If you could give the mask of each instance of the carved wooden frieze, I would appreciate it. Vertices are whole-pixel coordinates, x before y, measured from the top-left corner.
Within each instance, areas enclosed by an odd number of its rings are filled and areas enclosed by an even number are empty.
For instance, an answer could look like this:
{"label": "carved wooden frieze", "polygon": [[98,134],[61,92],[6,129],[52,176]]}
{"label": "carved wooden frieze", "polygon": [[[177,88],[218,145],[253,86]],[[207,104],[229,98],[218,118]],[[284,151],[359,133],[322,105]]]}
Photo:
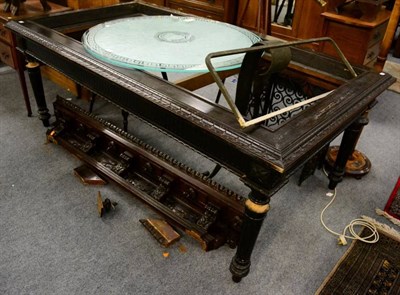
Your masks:
{"label": "carved wooden frieze", "polygon": [[114,181],[164,215],[169,221],[178,226],[200,241],[205,251],[215,249],[226,243],[233,248],[237,244],[244,211],[244,198],[203,175],[150,146],[106,121],[90,114],[65,99],[58,97],[54,104],[56,120],[54,127],[47,132],[49,141],[61,145],[79,158],[92,169],[101,175]]}

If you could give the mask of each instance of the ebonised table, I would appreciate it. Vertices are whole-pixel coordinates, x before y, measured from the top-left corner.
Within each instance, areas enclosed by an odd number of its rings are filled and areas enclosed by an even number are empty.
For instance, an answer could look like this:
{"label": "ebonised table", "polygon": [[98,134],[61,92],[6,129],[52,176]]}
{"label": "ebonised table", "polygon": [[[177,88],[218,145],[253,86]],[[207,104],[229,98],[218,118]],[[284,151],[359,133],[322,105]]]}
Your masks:
{"label": "ebonised table", "polygon": [[307,77],[308,81],[328,90],[335,89],[330,95],[307,108],[276,128],[261,126],[243,130],[230,111],[187,90],[142,71],[120,68],[100,61],[86,52],[78,38],[72,38],[70,32],[84,32],[90,27],[108,20],[135,15],[170,15],[171,11],[150,6],[140,2],[132,2],[103,8],[92,9],[60,14],[22,22],[10,22],[5,26],[17,35],[18,48],[30,60],[28,70],[43,125],[48,126],[50,116],[46,105],[38,64],[42,63],[50,66],[126,111],[143,119],[209,157],[239,176],[243,182],[251,191],[245,203],[245,214],[238,246],[230,266],[234,281],[238,282],[249,273],[252,253],[259,231],[269,209],[270,198],[284,186],[291,175],[327,146],[333,139],[344,131],[340,150],[330,178],[329,188],[333,189],[343,178],[345,163],[352,152],[363,127],[366,123],[365,114],[375,104],[376,98],[395,81],[390,75],[371,71],[363,68],[356,68],[357,78],[352,78],[343,65],[335,59],[300,49],[292,51],[293,62],[289,70],[296,77]]}

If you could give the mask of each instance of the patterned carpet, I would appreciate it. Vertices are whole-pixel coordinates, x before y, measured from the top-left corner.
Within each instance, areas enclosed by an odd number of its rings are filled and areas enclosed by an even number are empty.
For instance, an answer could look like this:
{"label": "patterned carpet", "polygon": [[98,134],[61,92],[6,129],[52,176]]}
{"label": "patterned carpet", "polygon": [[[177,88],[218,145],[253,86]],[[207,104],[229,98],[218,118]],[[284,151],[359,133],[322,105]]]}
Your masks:
{"label": "patterned carpet", "polygon": [[[400,294],[400,237],[399,233],[392,229],[387,231],[378,227],[380,237],[378,242],[374,244],[365,243],[357,240],[350,247],[325,280],[321,287],[317,290],[316,295],[337,295],[341,294],[356,295],[366,294],[383,295],[395,295]],[[367,229],[363,229],[361,236],[368,236],[371,232]]]}

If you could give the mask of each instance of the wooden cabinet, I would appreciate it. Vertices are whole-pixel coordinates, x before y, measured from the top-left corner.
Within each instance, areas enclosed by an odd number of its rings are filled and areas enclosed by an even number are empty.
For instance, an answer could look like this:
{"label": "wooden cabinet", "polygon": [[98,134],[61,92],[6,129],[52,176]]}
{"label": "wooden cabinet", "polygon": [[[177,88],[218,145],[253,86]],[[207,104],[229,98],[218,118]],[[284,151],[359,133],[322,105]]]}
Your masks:
{"label": "wooden cabinet", "polygon": [[[330,12],[326,12],[321,15],[325,18],[323,32],[324,36],[331,37],[337,44],[346,57],[351,63],[365,65],[372,67],[376,61],[380,48],[381,43],[384,36],[390,15],[390,11],[387,11],[383,6],[374,20],[368,21],[357,18],[344,14],[338,14]],[[328,43],[321,44],[321,50],[328,54],[337,56],[333,46]]]}
{"label": "wooden cabinet", "polygon": [[231,23],[235,23],[237,0],[145,0],[144,2],[152,3],[158,5],[168,7],[177,10],[181,12],[195,15],[211,19]]}
{"label": "wooden cabinet", "polygon": [[0,17],[0,62],[4,63],[16,70],[18,74],[21,86],[21,88],[29,117],[32,114],[31,110],[29,98],[24,73],[25,65],[20,54],[16,51],[15,46],[16,42],[14,37],[10,31],[3,26],[10,20],[20,20],[52,13],[56,13],[70,10],[70,8],[49,2],[48,3],[52,9],[48,12],[44,12],[39,0],[30,0],[21,4],[19,14],[18,16],[14,16],[10,13],[4,12],[1,4]]}
{"label": "wooden cabinet", "polygon": [[[380,3],[377,9],[375,4],[368,0],[360,0],[355,3],[347,5],[340,9],[337,9],[338,5],[344,4],[345,0],[327,0],[328,5],[322,5],[324,1],[318,0],[296,0],[294,4],[294,15],[290,26],[285,26],[272,22],[270,30],[272,36],[287,40],[298,40],[309,39],[319,37],[331,37],[338,45],[348,60],[352,63],[362,65],[373,66],[379,53],[381,43],[385,33],[390,14],[381,3],[384,0],[376,0]],[[239,2],[236,23],[237,25],[262,34],[267,34],[268,27],[265,23],[268,18],[268,13],[272,14],[273,10],[268,12],[267,1],[263,0],[259,6],[259,0],[248,0]],[[333,46],[327,42],[310,44],[313,49],[322,51],[330,55],[338,56]],[[369,4],[373,9],[367,9]],[[359,5],[358,2],[364,2]]]}
{"label": "wooden cabinet", "polygon": [[69,8],[56,4],[49,2],[52,11],[44,12],[41,5],[39,0],[36,0],[22,3],[20,9],[18,16],[14,16],[9,13],[4,12],[1,4],[0,17],[0,61],[10,66],[16,70],[18,66],[17,54],[15,50],[13,36],[11,32],[4,27],[7,22],[11,20],[20,20],[43,15],[51,13],[55,13],[69,10]]}
{"label": "wooden cabinet", "polygon": [[[48,3],[52,9],[48,12],[44,12],[39,0],[28,0],[21,4],[19,14],[18,16],[14,16],[9,13],[5,13],[1,3],[0,7],[0,62],[4,63],[15,69],[18,73],[23,95],[29,116],[31,115],[31,111],[29,98],[24,74],[25,64],[20,55],[15,49],[15,43],[14,36],[4,26],[9,20],[20,20],[51,14],[63,12],[73,9],[78,9],[110,5],[120,2],[117,0],[54,0]],[[66,88],[71,90],[75,95],[79,92],[78,87],[71,81],[66,81],[61,74],[49,68],[44,67],[42,68],[44,76],[63,86],[67,83]]]}

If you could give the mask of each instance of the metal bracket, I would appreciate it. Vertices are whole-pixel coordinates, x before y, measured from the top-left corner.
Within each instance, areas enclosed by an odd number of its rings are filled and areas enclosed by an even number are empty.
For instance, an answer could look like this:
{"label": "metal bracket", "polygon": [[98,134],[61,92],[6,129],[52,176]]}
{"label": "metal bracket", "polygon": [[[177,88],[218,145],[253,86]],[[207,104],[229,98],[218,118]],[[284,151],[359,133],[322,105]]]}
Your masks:
{"label": "metal bracket", "polygon": [[264,121],[270,118],[290,110],[326,97],[330,92],[311,98],[275,112],[274,112],[246,121],[233,100],[223,83],[211,61],[212,58],[251,52],[272,50],[282,48],[299,45],[302,45],[315,42],[329,42],[331,43],[353,77],[357,77],[357,75],[353,68],[335,42],[330,37],[324,37],[322,38],[316,38],[305,40],[289,42],[271,42],[265,41],[258,45],[249,48],[245,48],[223,51],[216,52],[208,54],[205,60],[206,65],[229,106],[237,120],[241,128],[246,128]]}

